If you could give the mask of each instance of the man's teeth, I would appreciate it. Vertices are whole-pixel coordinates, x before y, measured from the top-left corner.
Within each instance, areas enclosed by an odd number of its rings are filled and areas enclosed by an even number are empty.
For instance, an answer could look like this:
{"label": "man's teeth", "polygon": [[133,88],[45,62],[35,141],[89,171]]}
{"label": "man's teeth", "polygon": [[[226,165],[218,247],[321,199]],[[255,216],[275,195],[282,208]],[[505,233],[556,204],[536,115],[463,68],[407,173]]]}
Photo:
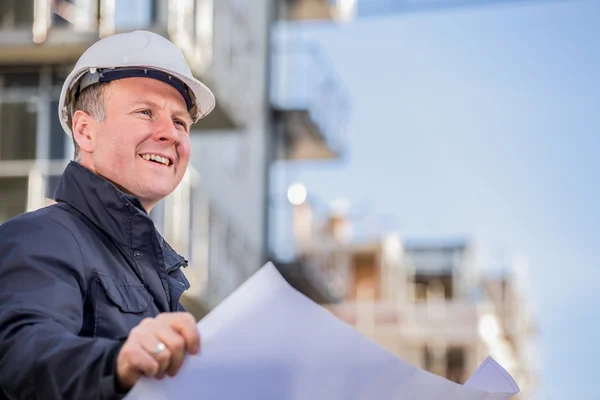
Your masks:
{"label": "man's teeth", "polygon": [[167,166],[170,164],[170,160],[167,158],[162,157],[158,155],[152,154],[145,154],[141,157],[148,161],[154,161],[159,162]]}

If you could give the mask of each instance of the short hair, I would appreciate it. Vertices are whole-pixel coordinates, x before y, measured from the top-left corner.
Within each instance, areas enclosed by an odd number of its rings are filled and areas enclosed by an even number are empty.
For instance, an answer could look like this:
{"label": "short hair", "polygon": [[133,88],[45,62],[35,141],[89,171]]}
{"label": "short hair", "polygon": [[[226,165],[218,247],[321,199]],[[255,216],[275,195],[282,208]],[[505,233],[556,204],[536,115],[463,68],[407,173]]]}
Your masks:
{"label": "short hair", "polygon": [[[90,115],[98,122],[102,121],[105,117],[106,107],[105,98],[106,88],[110,82],[103,82],[94,84],[84,89],[79,95],[72,110],[71,121],[73,120],[73,116],[76,111],[80,110]],[[79,162],[79,146],[75,139],[75,135],[73,133],[72,137],[74,148],[74,160]]]}

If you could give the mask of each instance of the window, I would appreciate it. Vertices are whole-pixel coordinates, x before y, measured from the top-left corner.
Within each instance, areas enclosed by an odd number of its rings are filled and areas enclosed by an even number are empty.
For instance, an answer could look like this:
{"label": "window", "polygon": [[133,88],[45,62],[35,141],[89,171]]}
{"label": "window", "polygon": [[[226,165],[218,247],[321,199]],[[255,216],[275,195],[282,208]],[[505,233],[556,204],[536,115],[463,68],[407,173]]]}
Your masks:
{"label": "window", "polygon": [[0,89],[28,88],[38,88],[40,80],[40,76],[39,71],[22,71],[20,72],[8,70],[6,71],[1,71],[0,76]]}
{"label": "window", "polygon": [[446,364],[446,378],[451,381],[461,384],[464,383],[465,377],[465,349],[461,347],[451,347],[447,349]]}
{"label": "window", "polygon": [[34,17],[34,0],[0,0],[0,30],[8,30],[18,28],[32,28]]}
{"label": "window", "polygon": [[448,274],[433,275],[427,274],[417,274],[414,276],[415,294],[414,302],[425,302],[445,300],[453,300],[453,282],[452,275]]}
{"label": "window", "polygon": [[0,160],[20,160],[35,159],[36,155],[36,146],[37,120],[35,103],[25,102],[20,102],[10,103],[0,103]]}
{"label": "window", "polygon": [[351,296],[353,300],[360,301],[375,301],[379,296],[379,274],[376,262],[376,254],[363,254],[353,256],[354,287]]}
{"label": "window", "polygon": [[74,66],[75,65],[61,65],[55,66],[52,70],[52,77],[51,75],[52,86],[60,88],[63,84],[66,79]]}
{"label": "window", "polygon": [[445,348],[443,347],[425,346],[423,354],[423,368],[428,371],[438,375],[442,376],[451,381],[462,384],[465,380],[466,354],[465,348],[461,347],[453,346]]}
{"label": "window", "polygon": [[424,349],[423,360],[423,369],[437,375],[441,376],[445,376],[446,356],[446,349],[442,346],[438,346],[426,345]]}
{"label": "window", "polygon": [[9,219],[26,211],[28,189],[28,181],[26,177],[11,178],[0,178],[0,224]]}

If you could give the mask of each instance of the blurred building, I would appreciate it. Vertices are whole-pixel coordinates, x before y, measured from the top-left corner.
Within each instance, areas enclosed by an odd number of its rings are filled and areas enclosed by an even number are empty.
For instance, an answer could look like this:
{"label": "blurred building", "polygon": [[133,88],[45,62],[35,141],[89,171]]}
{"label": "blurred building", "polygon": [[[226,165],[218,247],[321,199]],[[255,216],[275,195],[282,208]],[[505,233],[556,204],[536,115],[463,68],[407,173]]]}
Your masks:
{"label": "blurred building", "polygon": [[475,260],[474,251],[468,241],[402,241],[394,234],[371,240],[352,241],[349,237],[349,221],[336,214],[317,220],[309,201],[295,207],[294,224],[298,254],[296,261],[280,264],[280,269],[288,281],[303,293],[322,304],[332,313],[397,356],[412,364],[458,383],[464,383],[488,355],[503,365],[523,389],[518,399],[529,399],[534,388],[534,367],[527,355],[527,346],[533,339],[532,322],[511,278],[506,276],[489,277],[481,274]]}
{"label": "blurred building", "polygon": [[[62,82],[84,50],[101,37],[138,29],[150,30],[169,38],[183,51],[195,75],[214,90],[218,106],[210,115],[193,126],[191,166],[180,187],[150,212],[156,225],[173,247],[190,261],[185,272],[193,287],[185,293],[184,304],[199,318],[221,301],[269,258],[268,235],[270,212],[270,172],[273,163],[337,157],[340,149],[338,137],[342,119],[339,97],[331,66],[319,64],[323,54],[316,44],[273,40],[272,27],[314,19],[333,22],[339,19],[339,6],[327,0],[257,0],[251,1],[225,0],[1,0],[0,5],[0,223],[15,215],[50,204],[59,177],[73,152],[72,142],[62,131],[58,118],[57,106]],[[313,67],[296,66],[299,62]],[[289,85],[295,80],[303,85]]]}
{"label": "blurred building", "polygon": [[[273,259],[291,283],[360,331],[409,362],[462,383],[488,353],[508,368],[523,388],[523,400],[533,383],[523,348],[531,333],[530,323],[511,280],[505,277],[483,278],[478,275],[468,243],[403,243],[393,236],[355,243],[347,240],[349,224],[344,217],[332,215],[320,220],[307,201],[292,208],[284,197],[287,181],[278,177],[276,166],[312,160],[336,160],[346,152],[344,134],[349,101],[323,49],[294,37],[292,26],[308,21],[337,22],[352,18],[355,2],[320,0],[33,0],[1,0],[0,5],[0,223],[15,215],[50,204],[57,180],[73,152],[73,145],[60,126],[57,109],[62,82],[82,52],[100,37],[137,29],[151,30],[169,38],[182,49],[196,76],[208,84],[217,96],[217,109],[193,127],[191,166],[180,187],[152,211],[151,216],[167,240],[190,261],[185,273],[192,285],[183,302],[199,318],[216,305],[268,259]],[[295,247],[288,259],[279,258],[268,238],[273,229],[274,209],[282,202],[293,221],[287,232]]]}

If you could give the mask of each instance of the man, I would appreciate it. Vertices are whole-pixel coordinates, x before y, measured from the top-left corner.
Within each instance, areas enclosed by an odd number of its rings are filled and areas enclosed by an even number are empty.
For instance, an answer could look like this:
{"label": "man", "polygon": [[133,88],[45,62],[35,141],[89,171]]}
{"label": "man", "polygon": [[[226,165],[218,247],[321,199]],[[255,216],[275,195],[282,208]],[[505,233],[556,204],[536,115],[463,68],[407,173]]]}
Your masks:
{"label": "man", "polygon": [[138,31],[106,38],[94,44],[81,57],[64,84],[59,104],[61,122],[67,134],[73,136],[76,159],[67,166],[58,185],[54,205],[16,217],[0,225],[0,399],[120,399],[143,376],[160,378],[178,373],[186,354],[198,354],[200,342],[194,318],[183,310],[179,302],[180,296],[190,286],[180,269],[187,261],[175,252],[157,232],[148,214],[159,201],[173,192],[183,178],[190,156],[190,125],[211,111],[215,104],[211,91],[194,78],[181,52],[169,41],[151,32]]}

